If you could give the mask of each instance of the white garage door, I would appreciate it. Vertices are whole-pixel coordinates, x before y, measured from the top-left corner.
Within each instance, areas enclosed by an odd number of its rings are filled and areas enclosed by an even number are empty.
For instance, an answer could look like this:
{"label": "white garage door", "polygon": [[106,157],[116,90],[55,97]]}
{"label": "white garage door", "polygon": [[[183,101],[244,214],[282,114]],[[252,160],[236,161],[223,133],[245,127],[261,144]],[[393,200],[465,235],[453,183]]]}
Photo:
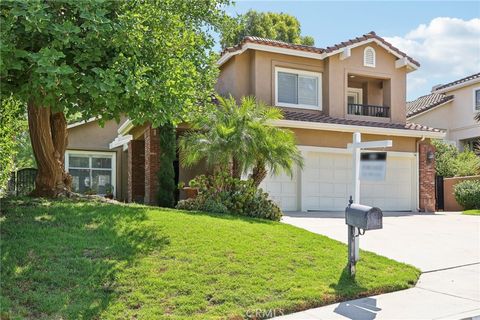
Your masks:
{"label": "white garage door", "polygon": [[[338,153],[338,154],[314,152],[307,152],[305,160],[305,171],[302,192],[305,210],[343,210],[347,204],[347,200],[352,193],[352,159],[351,154]],[[385,181],[374,182],[370,181],[362,181],[360,192],[361,204],[376,206],[384,210],[411,210],[414,187],[414,157],[396,157],[389,154],[387,158],[387,168]]]}
{"label": "white garage door", "polygon": [[268,192],[271,199],[276,202],[283,211],[298,211],[298,174],[294,174],[293,178],[283,173],[277,176],[268,175],[265,179],[260,186],[264,191]]}
{"label": "white garage door", "polygon": [[[261,185],[270,195],[273,200],[277,202],[284,211],[301,210],[330,210],[335,211],[344,210],[352,193],[352,158],[350,153],[338,153],[316,152],[305,152],[305,165],[300,177],[298,175],[293,178],[283,175],[277,177],[269,176]],[[401,156],[389,153],[387,157],[387,169],[385,181],[375,182],[361,181],[361,203],[372,206],[377,206],[383,210],[396,211],[412,211],[415,194],[415,159],[413,155],[407,156]]]}

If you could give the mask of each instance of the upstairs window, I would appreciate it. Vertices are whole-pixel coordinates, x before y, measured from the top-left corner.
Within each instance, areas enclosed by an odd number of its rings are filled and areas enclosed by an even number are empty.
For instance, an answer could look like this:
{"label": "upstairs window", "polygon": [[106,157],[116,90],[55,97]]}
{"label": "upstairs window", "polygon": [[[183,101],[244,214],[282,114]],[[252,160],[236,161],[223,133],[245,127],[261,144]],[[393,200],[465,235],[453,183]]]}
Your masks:
{"label": "upstairs window", "polygon": [[276,68],[276,105],[278,106],[304,108],[309,109],[321,110],[321,74],[319,73],[281,68]]}
{"label": "upstairs window", "polygon": [[475,111],[480,111],[480,89],[476,89],[474,93],[474,105]]}
{"label": "upstairs window", "polygon": [[364,66],[371,67],[375,67],[376,59],[375,54],[375,50],[371,47],[367,47],[364,51]]}

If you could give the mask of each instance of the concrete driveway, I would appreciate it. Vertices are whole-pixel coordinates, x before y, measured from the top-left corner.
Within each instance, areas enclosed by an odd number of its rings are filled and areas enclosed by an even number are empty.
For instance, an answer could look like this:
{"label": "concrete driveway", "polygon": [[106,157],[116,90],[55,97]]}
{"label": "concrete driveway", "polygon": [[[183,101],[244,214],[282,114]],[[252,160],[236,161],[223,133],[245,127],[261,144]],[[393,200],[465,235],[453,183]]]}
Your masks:
{"label": "concrete driveway", "polygon": [[[480,262],[480,217],[462,215],[458,213],[439,213],[435,214],[409,213],[388,213],[384,213],[383,226],[382,230],[367,231],[364,236],[360,236],[360,249],[371,251],[390,258],[416,266],[423,272],[464,265]],[[347,230],[343,212],[310,212],[308,213],[286,213],[281,221],[347,243]]]}
{"label": "concrete driveway", "polygon": [[[416,286],[411,289],[334,304],[289,315],[279,318],[286,319],[440,319],[476,319],[480,319],[480,217],[466,216],[456,213],[423,214],[419,213],[384,213],[383,230],[368,231],[360,239],[360,247],[387,257],[416,266],[423,272]],[[311,213],[287,213],[281,221],[346,243],[347,233],[343,212],[313,212]]]}

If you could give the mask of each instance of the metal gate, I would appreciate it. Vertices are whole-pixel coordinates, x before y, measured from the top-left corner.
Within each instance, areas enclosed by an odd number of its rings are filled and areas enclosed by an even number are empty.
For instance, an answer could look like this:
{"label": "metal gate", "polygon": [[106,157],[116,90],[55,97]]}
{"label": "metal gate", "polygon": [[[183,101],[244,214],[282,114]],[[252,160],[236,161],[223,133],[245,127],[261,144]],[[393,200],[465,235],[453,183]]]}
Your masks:
{"label": "metal gate", "polygon": [[436,205],[436,209],[439,210],[444,210],[444,183],[443,176],[437,176],[436,174],[435,179],[435,191]]}
{"label": "metal gate", "polygon": [[8,190],[10,194],[14,194],[17,196],[30,194],[35,188],[35,181],[37,173],[37,169],[33,168],[25,168],[17,171],[13,173],[10,180],[8,184]]}

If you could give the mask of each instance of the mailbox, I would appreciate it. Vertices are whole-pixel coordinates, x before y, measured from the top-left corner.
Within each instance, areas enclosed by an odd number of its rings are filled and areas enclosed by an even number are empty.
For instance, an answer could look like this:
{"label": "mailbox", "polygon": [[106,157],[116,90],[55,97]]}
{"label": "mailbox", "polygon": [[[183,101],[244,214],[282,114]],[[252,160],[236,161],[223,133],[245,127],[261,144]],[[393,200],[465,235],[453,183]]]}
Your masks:
{"label": "mailbox", "polygon": [[382,222],[383,214],[380,208],[372,207],[352,203],[352,204],[347,207],[345,212],[346,216],[346,224],[363,230],[369,230],[382,229]]}

